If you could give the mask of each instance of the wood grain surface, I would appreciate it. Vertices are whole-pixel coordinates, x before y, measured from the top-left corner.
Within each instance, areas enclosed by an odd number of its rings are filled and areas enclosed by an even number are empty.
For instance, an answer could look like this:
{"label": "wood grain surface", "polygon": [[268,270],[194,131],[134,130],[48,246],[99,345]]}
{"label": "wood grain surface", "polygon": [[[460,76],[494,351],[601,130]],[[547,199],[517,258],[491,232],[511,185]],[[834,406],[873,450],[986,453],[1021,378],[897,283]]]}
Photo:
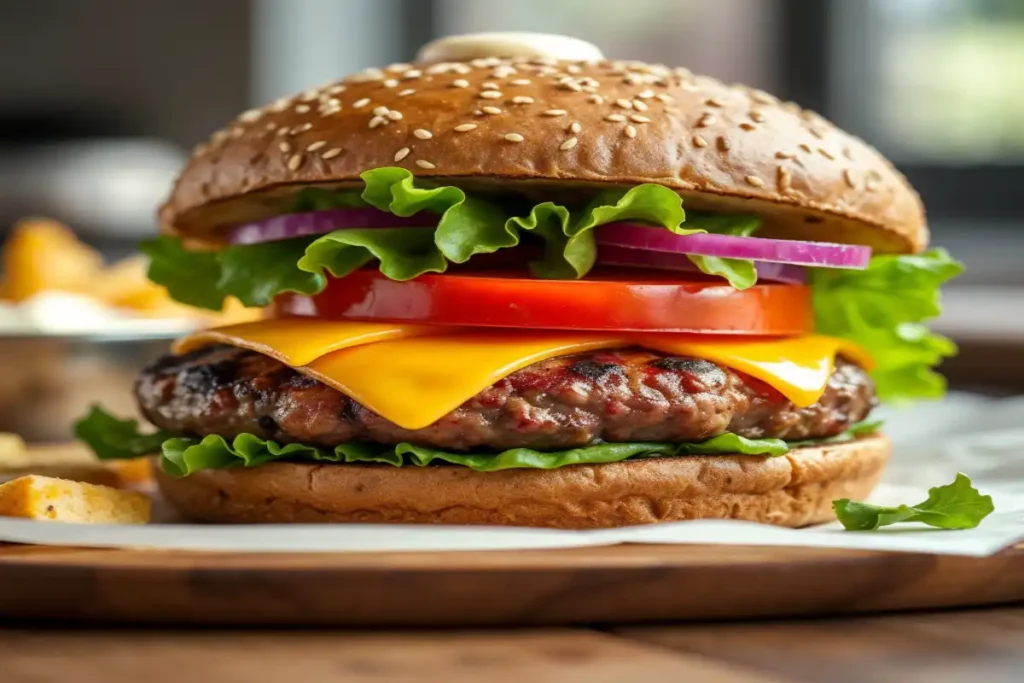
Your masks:
{"label": "wood grain surface", "polygon": [[0,680],[9,683],[73,680],[77,683],[106,683],[110,681],[256,683],[275,681],[378,683],[520,683],[703,682],[712,683],[806,683],[822,681],[841,683],[961,683],[967,681],[1018,683],[1024,670],[1024,607],[983,610],[826,619],[617,628],[604,632],[585,629],[402,632],[346,631],[218,631],[146,630],[90,631],[0,629]]}
{"label": "wood grain surface", "polygon": [[820,549],[717,546],[624,545],[616,547],[514,552],[299,554],[189,553],[165,551],[75,549],[16,546],[0,547],[0,618],[165,624],[392,626],[483,626],[594,624],[832,614],[1007,603],[1024,599],[1024,547],[985,559]]}
{"label": "wood grain surface", "polygon": [[848,683],[931,683],[981,681],[988,683],[1018,683],[1024,679],[1024,607],[999,609],[818,620],[737,624],[713,624],[617,630],[617,634],[630,640],[659,645],[688,656],[702,656],[737,667],[771,674],[785,681]]}

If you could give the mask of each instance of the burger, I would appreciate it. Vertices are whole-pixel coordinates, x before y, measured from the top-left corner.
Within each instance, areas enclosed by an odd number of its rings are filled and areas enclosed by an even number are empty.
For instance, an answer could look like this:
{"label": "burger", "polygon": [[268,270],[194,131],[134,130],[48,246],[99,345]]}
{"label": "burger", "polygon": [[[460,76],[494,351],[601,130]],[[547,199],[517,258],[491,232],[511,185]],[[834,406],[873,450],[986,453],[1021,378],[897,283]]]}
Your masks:
{"label": "burger", "polygon": [[680,68],[557,52],[557,38],[524,55],[521,43],[475,39],[434,43],[416,63],[374,68],[246,112],[196,148],[159,213],[161,235],[142,246],[151,263],[149,276],[183,304],[219,310],[229,298],[266,311],[260,320],[192,333],[140,375],[134,393],[152,432],[95,408],[75,429],[101,458],[159,456],[158,482],[164,496],[190,518],[215,522],[399,522],[594,528],[705,518],[735,519],[798,527],[833,519],[832,500],[867,496],[880,479],[891,446],[870,415],[879,402],[939,397],[945,385],[933,367],[956,349],[923,324],[939,313],[939,287],[961,269],[942,249],[926,250],[929,236],[921,199],[878,151],[811,112],[757,89],[727,85]]}

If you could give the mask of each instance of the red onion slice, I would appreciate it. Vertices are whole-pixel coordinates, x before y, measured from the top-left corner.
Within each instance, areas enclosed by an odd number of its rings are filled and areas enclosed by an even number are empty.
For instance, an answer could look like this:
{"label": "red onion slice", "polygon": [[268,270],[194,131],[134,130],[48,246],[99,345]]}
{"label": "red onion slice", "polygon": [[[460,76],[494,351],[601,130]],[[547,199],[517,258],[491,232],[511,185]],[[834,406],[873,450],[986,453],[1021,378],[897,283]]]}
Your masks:
{"label": "red onion slice", "polygon": [[[692,273],[701,272],[686,255],[663,252],[650,252],[645,250],[612,246],[603,246],[598,249],[597,263],[605,265],[622,266]],[[783,263],[754,262],[759,282],[773,282],[795,284],[804,284],[806,280],[806,272],[802,267]]]}
{"label": "red onion slice", "polygon": [[611,246],[648,252],[698,255],[828,268],[865,269],[871,259],[871,249],[866,246],[707,234],[677,235],[666,229],[625,223],[611,223],[597,228],[596,241],[599,246]]}
{"label": "red onion slice", "polygon": [[231,244],[246,245],[328,233],[340,229],[383,228],[400,228],[413,227],[431,228],[436,227],[438,220],[437,216],[428,212],[422,212],[412,217],[402,217],[372,208],[348,208],[279,215],[262,221],[239,226],[229,234],[228,239]]}

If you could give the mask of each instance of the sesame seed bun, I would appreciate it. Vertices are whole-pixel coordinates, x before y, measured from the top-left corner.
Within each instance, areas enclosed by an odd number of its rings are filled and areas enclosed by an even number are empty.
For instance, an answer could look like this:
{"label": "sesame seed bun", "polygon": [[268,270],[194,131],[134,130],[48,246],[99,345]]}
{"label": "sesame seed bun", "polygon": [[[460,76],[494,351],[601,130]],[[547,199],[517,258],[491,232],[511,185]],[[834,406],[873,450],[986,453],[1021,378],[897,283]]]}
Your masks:
{"label": "sesame seed bun", "polygon": [[877,484],[892,446],[884,436],[871,436],[849,442],[794,449],[781,457],[739,456],[699,456],[626,461],[611,464],[570,466],[550,471],[522,469],[483,473],[453,466],[395,468],[387,465],[354,465],[273,463],[249,469],[207,470],[179,479],[160,473],[156,478],[165,497],[186,515],[199,521],[255,523],[318,522],[419,523],[509,525],[580,529],[610,527],[705,518],[746,520],[796,528],[834,519],[831,502],[839,498],[864,499]]}
{"label": "sesame seed bun", "polygon": [[245,113],[196,149],[160,213],[163,231],[214,242],[230,226],[288,211],[295,191],[304,186],[343,186],[357,184],[360,172],[383,166],[401,166],[424,178],[459,185],[477,192],[516,192],[557,201],[576,189],[585,194],[604,184],[658,183],[680,192],[688,209],[758,213],[764,220],[761,236],[866,244],[881,252],[917,252],[925,247],[929,236],[920,199],[907,182],[877,151],[814,114],[758,90],[732,86],[679,69],[622,61],[577,62],[489,58],[460,62],[394,66],[371,70]]}

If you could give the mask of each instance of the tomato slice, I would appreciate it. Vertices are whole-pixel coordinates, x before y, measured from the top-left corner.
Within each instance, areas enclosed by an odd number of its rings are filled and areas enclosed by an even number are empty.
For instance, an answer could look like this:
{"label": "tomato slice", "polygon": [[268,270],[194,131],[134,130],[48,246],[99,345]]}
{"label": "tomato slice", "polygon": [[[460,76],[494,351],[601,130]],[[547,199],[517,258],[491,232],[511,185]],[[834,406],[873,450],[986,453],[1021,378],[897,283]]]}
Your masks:
{"label": "tomato slice", "polygon": [[781,336],[804,335],[814,331],[809,288],[798,284],[761,284],[742,291],[718,282],[672,280],[657,274],[635,275],[607,274],[580,280],[542,280],[491,273],[484,275],[427,274],[408,281],[394,281],[373,270],[359,270],[341,279],[332,279],[322,293],[310,296],[287,293],[276,298],[273,312],[277,315],[313,316],[341,320],[405,322],[480,327],[521,328],[539,330],[637,331]]}

